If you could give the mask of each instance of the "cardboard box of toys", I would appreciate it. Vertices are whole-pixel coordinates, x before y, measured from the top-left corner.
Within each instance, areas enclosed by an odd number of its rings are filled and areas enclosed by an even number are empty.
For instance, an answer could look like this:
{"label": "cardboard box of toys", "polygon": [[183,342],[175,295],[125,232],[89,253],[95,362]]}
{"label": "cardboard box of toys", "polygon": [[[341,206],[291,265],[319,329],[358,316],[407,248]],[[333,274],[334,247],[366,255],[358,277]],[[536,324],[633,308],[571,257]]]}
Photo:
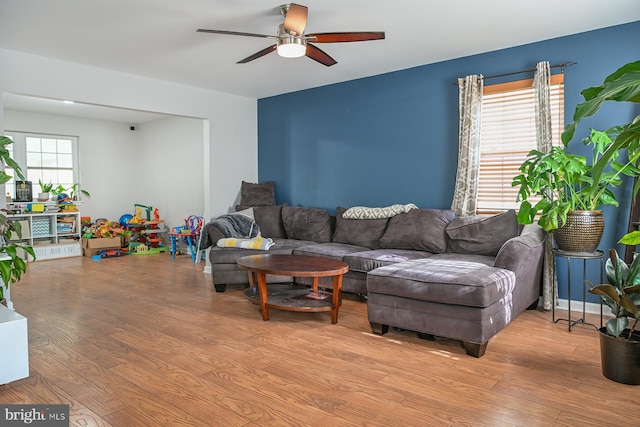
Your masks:
{"label": "cardboard box of toys", "polygon": [[83,256],[90,257],[98,254],[99,251],[103,249],[121,249],[121,239],[118,235],[117,237],[105,238],[84,238],[84,236],[82,240]]}

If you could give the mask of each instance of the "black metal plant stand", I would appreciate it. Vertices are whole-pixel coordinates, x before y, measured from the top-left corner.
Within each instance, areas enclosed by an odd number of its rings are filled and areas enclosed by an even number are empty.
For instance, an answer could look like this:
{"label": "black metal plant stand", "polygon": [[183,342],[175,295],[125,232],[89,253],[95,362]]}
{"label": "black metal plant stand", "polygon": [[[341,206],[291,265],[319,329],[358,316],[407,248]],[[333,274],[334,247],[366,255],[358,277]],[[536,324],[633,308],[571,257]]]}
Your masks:
{"label": "black metal plant stand", "polygon": [[[600,268],[600,279],[599,283],[603,283],[603,273],[604,269],[603,258],[603,251],[597,250],[593,252],[570,252],[557,249],[553,249],[552,252],[555,257],[565,258],[567,261],[567,277],[568,299],[568,318],[560,318],[556,319],[555,314],[555,308],[557,296],[557,290],[555,285],[553,288],[552,315],[553,322],[556,323],[559,321],[568,321],[568,331],[571,332],[574,326],[579,323],[590,325],[599,330],[599,326],[585,321],[586,315],[586,290],[587,286],[584,282],[586,278],[586,266],[588,260],[599,260]],[[571,259],[581,260],[583,265],[582,278],[583,285],[582,290],[582,317],[572,321],[571,314]],[[601,301],[600,306],[600,327],[603,327],[603,306]]]}

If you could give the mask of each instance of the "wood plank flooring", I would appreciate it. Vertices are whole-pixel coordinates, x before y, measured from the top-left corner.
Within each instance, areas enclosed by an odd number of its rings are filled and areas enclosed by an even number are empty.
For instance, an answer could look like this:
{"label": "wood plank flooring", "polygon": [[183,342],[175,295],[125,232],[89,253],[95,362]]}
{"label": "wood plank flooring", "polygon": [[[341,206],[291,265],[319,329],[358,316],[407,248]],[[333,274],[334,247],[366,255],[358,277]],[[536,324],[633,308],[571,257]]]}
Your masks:
{"label": "wood plank flooring", "polygon": [[336,326],[330,323],[330,313],[299,313],[271,310],[269,322],[262,321],[258,307],[244,299],[241,287],[231,287],[223,294],[214,293],[210,275],[202,273],[204,263],[193,264],[187,255],[173,259],[167,254],[135,255],[96,261],[83,257],[32,263],[23,281],[11,289],[16,311],[29,318],[30,378],[0,386],[0,403],[70,403],[71,425],[80,426],[638,426],[638,417],[629,415],[637,406],[640,388],[616,383],[601,376],[598,337],[595,328],[580,324],[569,334],[566,322],[551,323],[551,312],[526,311],[489,342],[486,355],[479,359],[468,357],[459,342],[439,338],[433,342],[418,339],[414,332],[392,330],[382,337],[371,334],[364,303],[346,293]]}

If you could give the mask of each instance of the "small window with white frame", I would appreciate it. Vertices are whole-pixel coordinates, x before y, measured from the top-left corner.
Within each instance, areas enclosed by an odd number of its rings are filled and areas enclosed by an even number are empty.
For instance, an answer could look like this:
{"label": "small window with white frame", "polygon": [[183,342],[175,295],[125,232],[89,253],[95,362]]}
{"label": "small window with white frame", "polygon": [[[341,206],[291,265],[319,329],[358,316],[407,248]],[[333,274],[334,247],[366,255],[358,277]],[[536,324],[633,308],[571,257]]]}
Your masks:
{"label": "small window with white frame", "polygon": [[[26,179],[32,183],[34,197],[39,191],[39,182],[52,183],[54,188],[60,185],[65,188],[69,188],[78,181],[78,167],[77,150],[78,138],[73,136],[49,135],[7,131],[5,135],[15,141],[7,147],[12,157],[20,166]],[[15,175],[10,168],[6,168],[6,172],[14,178],[5,184],[5,191],[7,195],[14,195],[15,188]]]}

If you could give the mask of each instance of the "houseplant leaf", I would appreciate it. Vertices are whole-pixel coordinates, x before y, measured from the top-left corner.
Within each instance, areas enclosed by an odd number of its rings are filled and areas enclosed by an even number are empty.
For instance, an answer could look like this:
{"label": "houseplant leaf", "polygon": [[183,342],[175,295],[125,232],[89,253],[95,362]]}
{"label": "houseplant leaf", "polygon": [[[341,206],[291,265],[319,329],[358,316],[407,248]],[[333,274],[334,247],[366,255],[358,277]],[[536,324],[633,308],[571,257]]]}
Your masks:
{"label": "houseplant leaf", "polygon": [[606,77],[602,85],[585,89],[581,93],[586,101],[577,105],[573,118],[573,122],[568,125],[562,135],[561,139],[565,146],[570,142],[574,135],[578,123],[585,117],[593,115],[600,107],[603,102],[607,100],[635,102],[640,102],[640,61],[636,61],[624,65],[610,75]]}
{"label": "houseplant leaf", "polygon": [[628,319],[625,317],[619,317],[607,320],[606,325],[607,332],[611,335],[615,337],[620,337],[623,331],[627,328],[628,324]]}
{"label": "houseplant leaf", "polygon": [[606,305],[614,312],[619,309],[618,306],[619,296],[615,290],[611,285],[605,284],[596,286],[591,283],[587,281],[591,287],[588,292],[599,296],[604,304]]}
{"label": "houseplant leaf", "polygon": [[626,235],[621,238],[618,242],[619,243],[626,245],[634,246],[640,244],[640,231],[636,230],[626,234]]}

